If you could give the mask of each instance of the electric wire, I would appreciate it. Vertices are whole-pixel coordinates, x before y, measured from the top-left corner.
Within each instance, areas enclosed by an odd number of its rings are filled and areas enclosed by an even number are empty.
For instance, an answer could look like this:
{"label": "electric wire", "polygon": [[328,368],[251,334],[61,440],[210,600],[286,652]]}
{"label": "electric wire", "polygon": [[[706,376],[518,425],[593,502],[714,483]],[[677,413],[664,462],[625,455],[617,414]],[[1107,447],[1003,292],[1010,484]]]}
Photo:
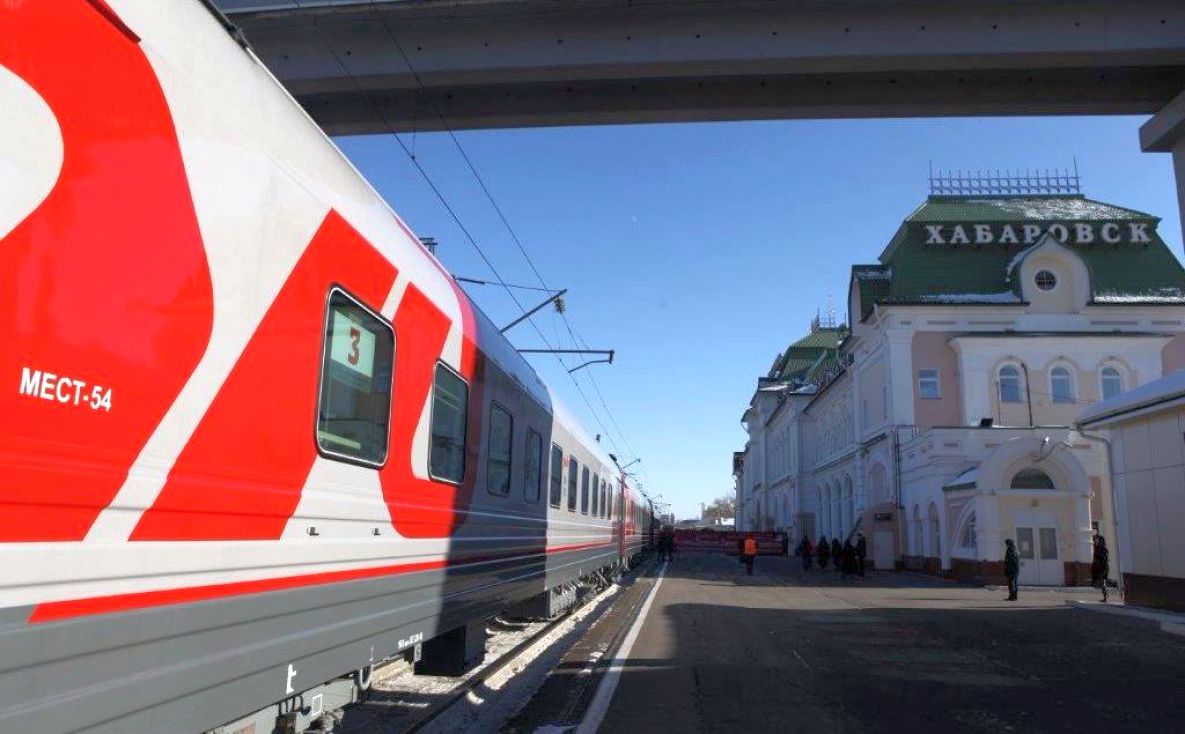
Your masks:
{"label": "electric wire", "polygon": [[[400,137],[375,100],[369,95],[319,28],[314,16],[308,22],[323,45],[349,80],[357,93],[370,108],[413,165],[465,238],[470,244],[522,314],[527,310],[518,299],[473,235],[414,153]],[[496,211],[543,288],[550,290],[480,175],[441,112],[429,94],[429,100],[446,130],[488,199]],[[620,453],[617,443],[561,355],[555,354],[555,358],[571,379],[587,409],[613,447]],[[427,91],[422,81],[386,21],[372,1],[371,6],[378,16],[388,36],[396,47],[422,91]],[[548,349],[555,349],[532,318],[528,316],[527,321]],[[305,9],[298,0],[293,0],[298,9]]]}
{"label": "electric wire", "polygon": [[[530,269],[544,290],[554,290],[549,286],[531,257],[521,239],[450,124],[426,86],[397,36],[378,7],[377,3],[372,0],[370,7],[373,14],[378,20],[412,76],[419,90],[425,93],[425,97],[446,133]],[[556,358],[572,380],[587,408],[615,449],[620,449],[613,437],[613,432],[608,429],[584,392],[577,377],[569,369],[566,362],[557,353]],[[611,423],[628,451],[634,453],[592,374],[586,375]],[[574,348],[590,349],[586,341],[578,337],[565,313],[560,313],[560,317],[571,338]]]}

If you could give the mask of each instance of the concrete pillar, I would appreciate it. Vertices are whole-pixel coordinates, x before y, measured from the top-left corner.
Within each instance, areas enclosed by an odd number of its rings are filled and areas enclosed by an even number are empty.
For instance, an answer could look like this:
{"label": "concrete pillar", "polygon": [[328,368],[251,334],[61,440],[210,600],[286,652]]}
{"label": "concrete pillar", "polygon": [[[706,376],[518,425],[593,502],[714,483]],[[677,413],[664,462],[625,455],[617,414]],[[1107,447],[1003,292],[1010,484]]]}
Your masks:
{"label": "concrete pillar", "polygon": [[1172,156],[1177,186],[1177,194],[1183,232],[1183,243],[1185,243],[1185,92],[1184,91],[1140,127],[1140,141],[1142,150],[1146,152],[1170,152]]}

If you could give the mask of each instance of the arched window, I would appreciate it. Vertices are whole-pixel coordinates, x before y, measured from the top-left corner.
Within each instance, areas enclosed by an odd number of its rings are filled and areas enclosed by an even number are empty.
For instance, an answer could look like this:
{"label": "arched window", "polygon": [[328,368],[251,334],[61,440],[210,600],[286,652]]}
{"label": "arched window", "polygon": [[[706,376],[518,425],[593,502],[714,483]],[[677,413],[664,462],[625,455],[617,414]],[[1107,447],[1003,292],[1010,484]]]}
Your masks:
{"label": "arched window", "polygon": [[928,509],[929,526],[930,556],[937,558],[941,557],[941,533],[940,522],[937,509],[935,504],[931,503]]}
{"label": "arched window", "polygon": [[976,516],[973,512],[967,519],[964,524],[958,542],[958,548],[965,550],[977,550]]}
{"label": "arched window", "polygon": [[1050,375],[1052,398],[1055,403],[1070,403],[1074,402],[1073,387],[1069,370],[1061,366],[1057,366],[1051,371]]}
{"label": "arched window", "polygon": [[924,555],[924,549],[923,534],[924,530],[920,510],[918,505],[914,505],[913,510],[914,540],[913,547],[914,555]]}
{"label": "arched window", "polygon": [[855,519],[854,494],[851,477],[845,478],[844,500],[845,504],[845,523],[844,530],[846,534],[855,527]]}
{"label": "arched window", "polygon": [[1121,393],[1123,390],[1122,378],[1118,369],[1109,365],[1103,368],[1101,372],[1101,390],[1103,399],[1111,398]]}
{"label": "arched window", "polygon": [[1000,403],[1017,403],[1021,402],[1021,393],[1020,374],[1018,369],[1013,365],[1009,364],[1001,367],[998,374],[999,394]]}
{"label": "arched window", "polygon": [[1056,489],[1052,480],[1044,471],[1033,467],[1020,470],[1012,479],[1010,486],[1013,489]]}
{"label": "arched window", "polygon": [[875,463],[872,467],[869,484],[871,491],[870,506],[876,506],[888,501],[888,497],[886,477],[886,472],[884,466],[879,463]]}

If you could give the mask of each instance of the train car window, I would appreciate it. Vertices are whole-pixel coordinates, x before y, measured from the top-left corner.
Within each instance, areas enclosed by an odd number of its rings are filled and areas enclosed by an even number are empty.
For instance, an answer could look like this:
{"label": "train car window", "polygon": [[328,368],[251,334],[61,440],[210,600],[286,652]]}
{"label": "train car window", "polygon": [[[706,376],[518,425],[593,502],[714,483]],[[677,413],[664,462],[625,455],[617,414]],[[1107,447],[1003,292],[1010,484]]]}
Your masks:
{"label": "train car window", "polygon": [[592,476],[591,493],[591,515],[595,516],[599,516],[599,503],[598,498],[600,480],[599,475],[594,473]]}
{"label": "train car window", "polygon": [[535,503],[539,501],[541,495],[543,448],[542,435],[528,426],[526,434],[526,461],[524,477],[524,501]]}
{"label": "train car window", "polygon": [[590,476],[589,469],[586,465],[582,471],[581,499],[580,508],[581,513],[587,515],[589,511],[589,486]]}
{"label": "train car window", "polygon": [[327,307],[315,437],[319,452],[330,457],[377,467],[384,463],[387,455],[394,345],[394,332],[389,324],[339,288],[330,291]]}
{"label": "train car window", "polygon": [[579,466],[575,457],[569,457],[568,495],[567,500],[567,509],[575,513],[577,500],[577,489]]}
{"label": "train car window", "polygon": [[431,438],[429,464],[429,474],[433,479],[453,483],[461,483],[465,474],[465,452],[468,396],[469,388],[465,381],[455,372],[443,363],[438,362],[435,371],[431,417]]}
{"label": "train car window", "polygon": [[557,445],[553,444],[551,449],[549,502],[551,506],[559,508],[562,501],[562,489],[563,457],[562,450]]}
{"label": "train car window", "polygon": [[606,519],[609,515],[609,511],[608,504],[609,498],[607,484],[607,482],[602,478],[601,487],[601,517]]}
{"label": "train car window", "polygon": [[512,454],[513,418],[509,412],[496,403],[491,403],[489,433],[487,466],[486,471],[487,491],[495,495],[508,496],[510,491],[510,485]]}

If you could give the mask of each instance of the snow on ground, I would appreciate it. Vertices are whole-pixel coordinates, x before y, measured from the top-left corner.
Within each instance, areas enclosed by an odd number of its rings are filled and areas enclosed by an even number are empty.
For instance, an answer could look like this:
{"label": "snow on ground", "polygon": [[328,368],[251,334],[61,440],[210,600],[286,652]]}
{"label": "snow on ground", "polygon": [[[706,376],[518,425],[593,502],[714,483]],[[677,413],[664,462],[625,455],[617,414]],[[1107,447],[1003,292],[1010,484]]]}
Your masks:
{"label": "snow on ground", "polygon": [[513,663],[491,677],[424,729],[427,734],[450,734],[461,731],[471,734],[491,734],[497,732],[529,702],[570,647],[596,625],[616,600],[620,587],[614,584],[567,618],[529,648]]}
{"label": "snow on ground", "polygon": [[[620,586],[613,584],[570,615],[518,656],[515,661],[480,684],[422,730],[429,733],[491,734],[497,732],[527,704],[570,647],[595,625],[616,600]],[[455,694],[465,682],[480,674],[514,648],[548,625],[544,622],[522,623],[492,622],[487,625],[486,657],[483,663],[461,677],[415,675],[410,664],[399,661],[375,671],[371,692],[366,702],[335,713],[338,723],[333,731],[339,734],[377,734],[403,730],[444,699]]]}

